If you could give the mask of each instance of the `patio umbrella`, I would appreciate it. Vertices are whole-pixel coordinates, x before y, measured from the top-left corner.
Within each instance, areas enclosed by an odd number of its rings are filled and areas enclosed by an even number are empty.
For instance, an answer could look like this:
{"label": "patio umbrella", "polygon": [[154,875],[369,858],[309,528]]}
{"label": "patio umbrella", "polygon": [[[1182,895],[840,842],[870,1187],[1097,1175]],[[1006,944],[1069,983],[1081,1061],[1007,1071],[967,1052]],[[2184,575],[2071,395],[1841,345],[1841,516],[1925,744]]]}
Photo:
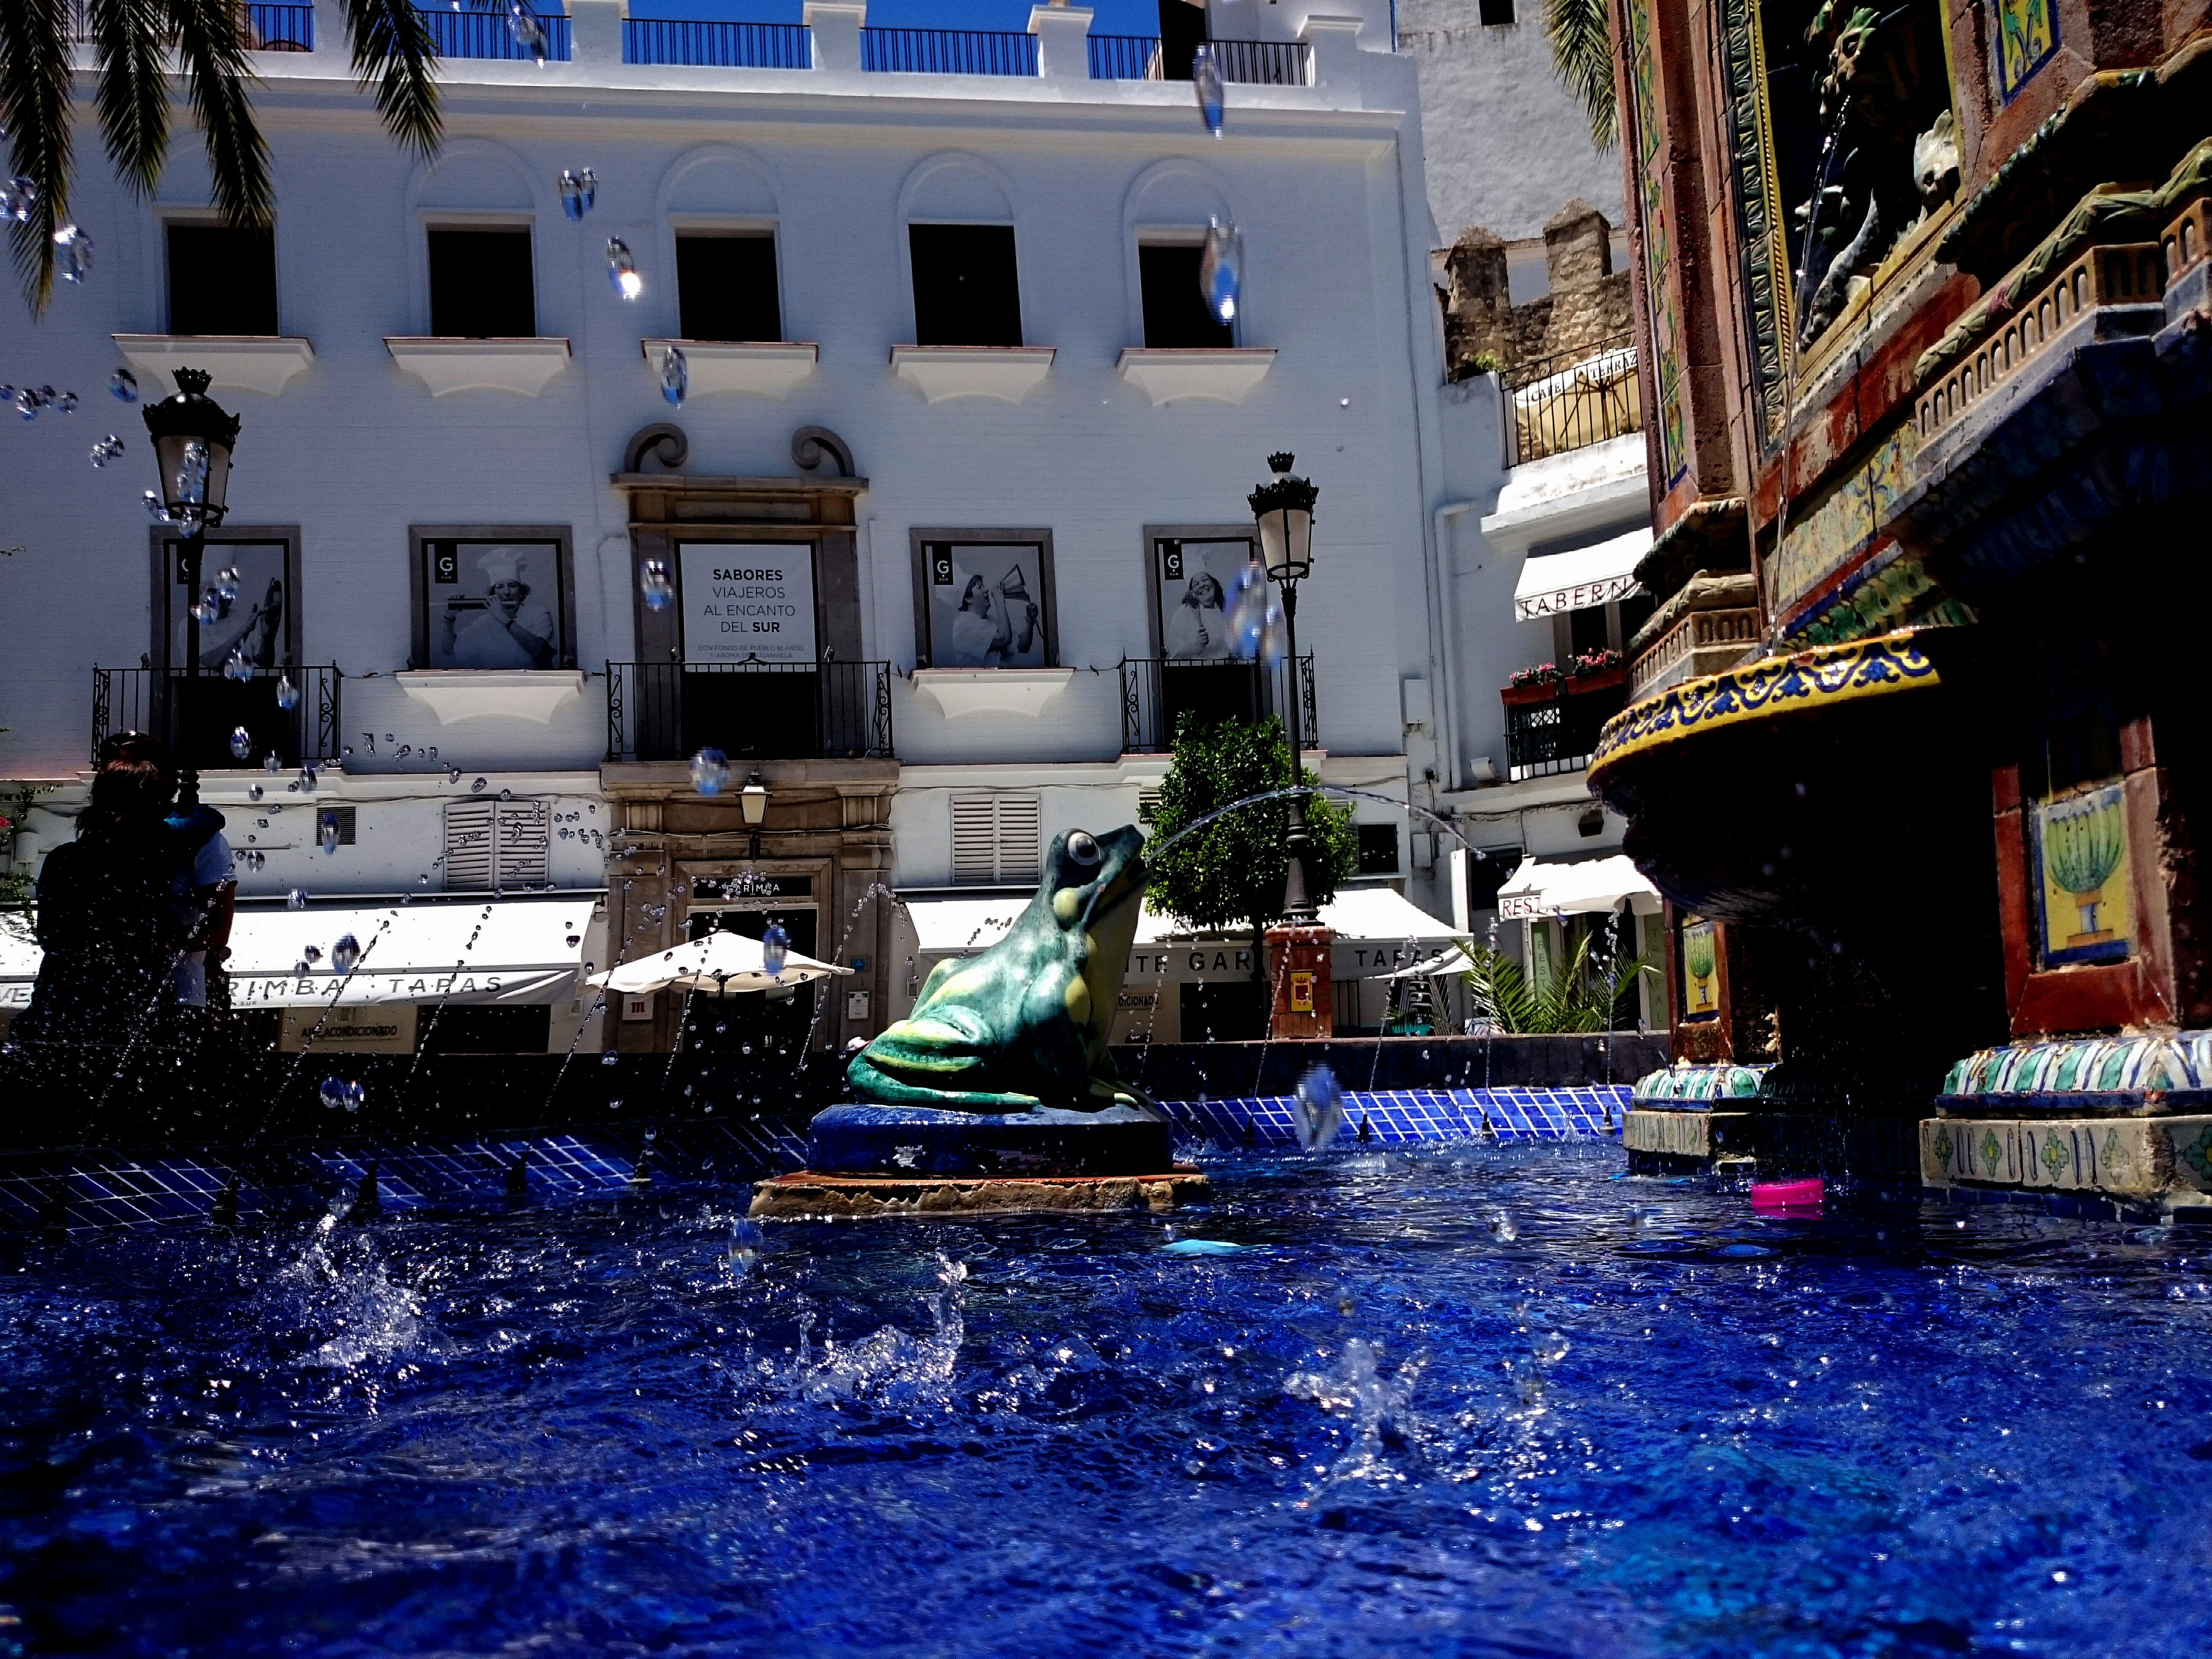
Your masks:
{"label": "patio umbrella", "polygon": [[732,931],[718,931],[648,957],[635,959],[590,977],[588,983],[624,993],[647,993],[673,986],[690,992],[717,993],[763,991],[854,972],[851,969],[818,961],[794,951],[788,953],[781,977],[772,977],[766,970],[763,942]]}

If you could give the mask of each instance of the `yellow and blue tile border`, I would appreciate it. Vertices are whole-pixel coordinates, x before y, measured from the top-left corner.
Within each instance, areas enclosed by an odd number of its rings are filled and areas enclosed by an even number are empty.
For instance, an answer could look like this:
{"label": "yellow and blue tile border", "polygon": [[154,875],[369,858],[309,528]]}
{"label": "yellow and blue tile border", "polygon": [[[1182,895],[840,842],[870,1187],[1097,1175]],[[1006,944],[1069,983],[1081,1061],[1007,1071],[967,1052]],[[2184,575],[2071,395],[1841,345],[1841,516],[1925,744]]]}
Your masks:
{"label": "yellow and blue tile border", "polygon": [[1605,767],[1626,757],[1710,729],[1804,709],[1935,686],[1942,682],[1936,665],[1917,643],[1918,629],[1905,630],[1766,659],[1679,684],[1656,697],[1632,705],[1605,725],[1589,763],[1593,781]]}

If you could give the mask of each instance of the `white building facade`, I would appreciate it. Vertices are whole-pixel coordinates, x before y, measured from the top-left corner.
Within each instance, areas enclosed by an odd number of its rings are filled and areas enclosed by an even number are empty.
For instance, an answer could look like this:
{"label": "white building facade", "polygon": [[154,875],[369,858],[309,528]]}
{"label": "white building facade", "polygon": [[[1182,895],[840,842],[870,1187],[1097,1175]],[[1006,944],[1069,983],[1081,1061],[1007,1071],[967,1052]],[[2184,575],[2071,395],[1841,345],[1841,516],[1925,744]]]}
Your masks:
{"label": "white building facade", "polygon": [[[96,733],[168,720],[230,825],[248,908],[301,889],[318,905],[594,901],[574,953],[603,967],[706,927],[791,921],[795,945],[857,969],[783,1031],[823,1047],[878,1030],[910,994],[919,947],[910,907],[953,889],[1023,885],[1054,834],[1138,819],[1180,708],[1253,694],[1250,671],[1212,660],[1200,577],[1243,554],[1248,492],[1283,449],[1322,489],[1296,668],[1265,675],[1265,705],[1309,696],[1308,764],[1362,795],[1363,879],[1454,923],[1453,861],[1401,803],[1446,809],[1478,779],[1493,671],[1454,638],[1455,503],[1494,496],[1503,452],[1447,436],[1441,354],[1416,77],[1392,46],[1388,4],[1246,6],[1213,33],[1255,43],[1238,58],[1222,137],[1207,135],[1187,82],[1138,78],[1144,46],[1089,40],[1085,11],[1038,8],[1029,36],[971,37],[959,73],[910,71],[923,46],[842,3],[810,3],[807,30],[740,37],[632,24],[617,0],[574,0],[547,64],[451,55],[442,67],[446,143],[428,166],[394,148],[352,84],[335,7],[313,9],[314,51],[258,54],[255,110],[273,152],[276,217],[266,251],[217,238],[191,134],[148,200],[82,164],[70,210],[98,249],[89,279],[5,324],[7,375],[82,399],[14,428],[0,592],[17,645],[0,668],[0,775],[54,787],[15,843],[19,867],[62,836]],[[251,648],[253,682],[178,722],[182,609],[172,543],[139,502],[153,473],[137,413],[107,399],[108,373],[127,361],[150,402],[167,367],[202,367],[242,427],[210,568],[237,564],[242,596],[203,649]],[[580,988],[515,1031],[553,1047],[665,1047],[675,1012],[648,999],[598,1019]],[[1242,233],[1242,303],[1224,338],[1194,331],[1197,250],[1213,220]],[[729,788],[701,798],[684,758],[709,742],[730,755]],[[562,214],[561,173],[590,167],[597,200],[580,222]],[[641,291],[625,300],[609,280],[608,239],[631,250]],[[679,408],[662,394],[668,342],[680,342],[690,385]],[[805,67],[636,62],[721,52]],[[222,756],[234,716],[253,729],[245,765]],[[125,453],[94,471],[86,451],[112,428]],[[267,700],[287,678],[304,694],[283,720]]]}

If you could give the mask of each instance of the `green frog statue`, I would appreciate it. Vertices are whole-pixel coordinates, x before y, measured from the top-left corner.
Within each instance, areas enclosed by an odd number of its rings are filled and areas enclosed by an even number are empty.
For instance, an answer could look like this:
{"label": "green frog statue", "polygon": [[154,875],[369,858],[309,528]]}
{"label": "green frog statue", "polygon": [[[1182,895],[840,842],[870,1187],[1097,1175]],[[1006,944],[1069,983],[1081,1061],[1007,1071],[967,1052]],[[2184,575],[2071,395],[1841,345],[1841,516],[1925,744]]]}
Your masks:
{"label": "green frog statue", "polygon": [[1109,1047],[1112,1022],[1139,915],[1146,877],[1142,831],[1128,825],[1103,835],[1073,830],[1052,841],[1039,890],[1003,939],[974,955],[940,962],[927,976],[908,1017],[887,1028],[852,1060],[848,1075],[860,1104],[830,1108],[811,1124],[810,1166],[817,1170],[874,1171],[888,1176],[1122,1174],[1170,1167],[1168,1122],[1137,1090],[1118,1080]]}
{"label": "green frog statue", "polygon": [[1098,836],[1076,830],[1053,840],[1038,891],[1002,939],[973,956],[943,961],[932,969],[908,1016],[875,1037],[851,1063],[848,1078],[862,1099],[994,1115],[1057,1107],[1083,1110],[1140,1103],[1138,1097],[1117,1082],[1109,1046],[1112,1020],[1140,911],[1145,880],[1141,832],[1132,825]]}

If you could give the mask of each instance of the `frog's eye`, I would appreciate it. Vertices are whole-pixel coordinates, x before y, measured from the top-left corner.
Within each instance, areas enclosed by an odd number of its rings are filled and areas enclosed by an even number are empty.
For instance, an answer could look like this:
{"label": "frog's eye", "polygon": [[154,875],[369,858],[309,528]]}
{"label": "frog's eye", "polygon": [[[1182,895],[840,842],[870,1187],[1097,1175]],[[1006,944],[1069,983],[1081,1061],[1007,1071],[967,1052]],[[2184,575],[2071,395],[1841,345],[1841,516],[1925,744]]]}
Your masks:
{"label": "frog's eye", "polygon": [[1103,854],[1095,838],[1086,832],[1076,831],[1071,835],[1066,844],[1066,854],[1070,860],[1079,866],[1086,869],[1096,867],[1102,860]]}

